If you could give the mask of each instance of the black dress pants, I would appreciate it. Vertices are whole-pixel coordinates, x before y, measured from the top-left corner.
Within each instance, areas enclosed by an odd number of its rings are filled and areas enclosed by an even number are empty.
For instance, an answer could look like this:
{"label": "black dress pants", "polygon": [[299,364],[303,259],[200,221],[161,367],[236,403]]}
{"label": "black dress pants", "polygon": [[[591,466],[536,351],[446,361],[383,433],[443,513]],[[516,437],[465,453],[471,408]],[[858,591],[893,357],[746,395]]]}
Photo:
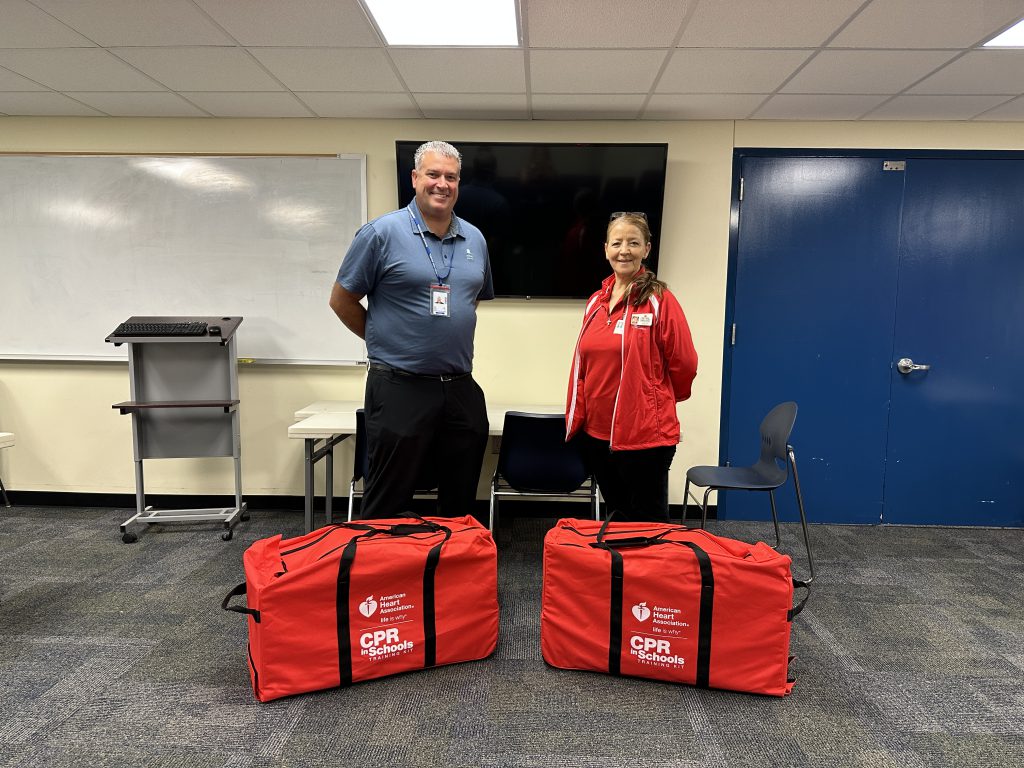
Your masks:
{"label": "black dress pants", "polygon": [[439,376],[417,376],[386,369],[371,363],[365,391],[365,413],[367,433],[368,467],[361,518],[386,518],[404,516],[409,510],[415,490],[437,487],[440,516],[454,517],[473,513],[489,428],[483,391],[469,375],[446,381]]}
{"label": "black dress pants", "polygon": [[639,450],[609,451],[609,442],[597,439],[581,431],[574,439],[581,451],[586,465],[595,476],[609,513],[615,512],[614,520],[645,522],[667,522],[669,518],[668,489],[668,474],[676,449],[675,445]]}

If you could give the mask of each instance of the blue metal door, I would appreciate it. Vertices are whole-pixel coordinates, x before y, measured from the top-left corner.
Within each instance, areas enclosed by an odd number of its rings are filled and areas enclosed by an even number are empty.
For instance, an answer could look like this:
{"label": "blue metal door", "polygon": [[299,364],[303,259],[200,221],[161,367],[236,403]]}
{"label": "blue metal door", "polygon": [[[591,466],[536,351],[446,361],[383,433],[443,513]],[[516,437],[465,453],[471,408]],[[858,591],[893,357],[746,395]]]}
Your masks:
{"label": "blue metal door", "polygon": [[[1017,337],[1024,325],[1024,160],[1018,157],[925,157],[908,152],[904,171],[880,157],[743,157],[740,165],[744,189],[732,253],[730,319],[735,322],[735,345],[726,345],[723,460],[735,465],[753,463],[757,454],[757,423],[776,402],[796,400],[800,408],[793,436],[809,518],[817,522],[1024,525],[1024,346]],[[767,518],[768,505],[761,494],[732,493],[719,496],[719,516],[746,519]],[[796,519],[789,488],[779,498],[783,519]]]}
{"label": "blue metal door", "polygon": [[[819,522],[877,523],[882,513],[882,494],[889,398],[889,372],[896,299],[900,208],[905,175],[884,170],[881,158],[845,157],[743,157],[741,168],[743,192],[734,247],[732,319],[736,335],[727,330],[723,427],[723,458],[732,465],[753,464],[759,453],[758,423],[776,403],[794,399],[800,408],[792,438],[810,519]],[[718,495],[718,516],[739,519],[768,518],[768,500],[763,493],[732,492]],[[778,495],[780,518],[797,519],[791,486]]]}
{"label": "blue metal door", "polygon": [[[1024,326],[1024,159],[972,159],[916,159],[908,161],[903,215],[899,285],[891,377],[892,397],[883,517],[886,522],[1024,526],[1024,344],[1020,339]],[[903,357],[930,368],[901,372],[896,364]]]}

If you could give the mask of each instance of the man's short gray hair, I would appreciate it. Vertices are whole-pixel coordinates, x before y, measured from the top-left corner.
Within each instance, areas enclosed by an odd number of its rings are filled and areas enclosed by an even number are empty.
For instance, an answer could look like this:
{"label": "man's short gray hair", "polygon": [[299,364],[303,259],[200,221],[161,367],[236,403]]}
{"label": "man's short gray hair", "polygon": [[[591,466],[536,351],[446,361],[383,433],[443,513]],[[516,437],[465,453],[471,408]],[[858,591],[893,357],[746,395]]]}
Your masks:
{"label": "man's short gray hair", "polygon": [[421,169],[423,156],[427,153],[431,152],[447,158],[454,159],[458,164],[461,172],[462,157],[460,152],[452,145],[446,142],[436,140],[426,142],[418,147],[414,156],[414,167],[417,171]]}

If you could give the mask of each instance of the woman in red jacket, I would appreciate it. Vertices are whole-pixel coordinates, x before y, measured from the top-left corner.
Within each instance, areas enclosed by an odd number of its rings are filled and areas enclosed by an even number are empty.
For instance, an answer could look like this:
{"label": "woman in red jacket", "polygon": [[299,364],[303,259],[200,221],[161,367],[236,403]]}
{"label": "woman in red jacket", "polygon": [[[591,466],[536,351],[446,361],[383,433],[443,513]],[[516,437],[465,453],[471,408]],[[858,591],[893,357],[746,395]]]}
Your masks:
{"label": "woman in red jacket", "polygon": [[574,356],[566,410],[567,440],[576,439],[598,483],[609,511],[615,511],[617,520],[668,521],[668,471],[681,435],[675,403],[689,398],[698,360],[684,313],[667,286],[642,266],[651,249],[649,225],[643,212],[614,213],[608,225],[604,254],[614,272],[588,301]]}

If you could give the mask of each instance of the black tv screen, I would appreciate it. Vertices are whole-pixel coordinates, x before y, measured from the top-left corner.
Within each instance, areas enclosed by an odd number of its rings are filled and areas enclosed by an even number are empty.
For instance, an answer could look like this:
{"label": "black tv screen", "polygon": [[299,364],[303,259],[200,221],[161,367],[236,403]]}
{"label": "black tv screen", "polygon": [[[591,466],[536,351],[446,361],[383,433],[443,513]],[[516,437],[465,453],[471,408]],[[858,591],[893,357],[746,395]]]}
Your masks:
{"label": "black tv screen", "polygon": [[[607,144],[452,142],[463,155],[459,197],[454,212],[481,229],[488,243],[495,293],[502,297],[559,298],[587,298],[612,271],[604,257],[603,245],[610,214],[619,211],[644,211],[652,233],[652,249],[647,265],[657,272],[667,160],[667,144]],[[408,204],[414,196],[411,180],[415,150],[423,141],[396,141],[398,195],[400,207]]]}

